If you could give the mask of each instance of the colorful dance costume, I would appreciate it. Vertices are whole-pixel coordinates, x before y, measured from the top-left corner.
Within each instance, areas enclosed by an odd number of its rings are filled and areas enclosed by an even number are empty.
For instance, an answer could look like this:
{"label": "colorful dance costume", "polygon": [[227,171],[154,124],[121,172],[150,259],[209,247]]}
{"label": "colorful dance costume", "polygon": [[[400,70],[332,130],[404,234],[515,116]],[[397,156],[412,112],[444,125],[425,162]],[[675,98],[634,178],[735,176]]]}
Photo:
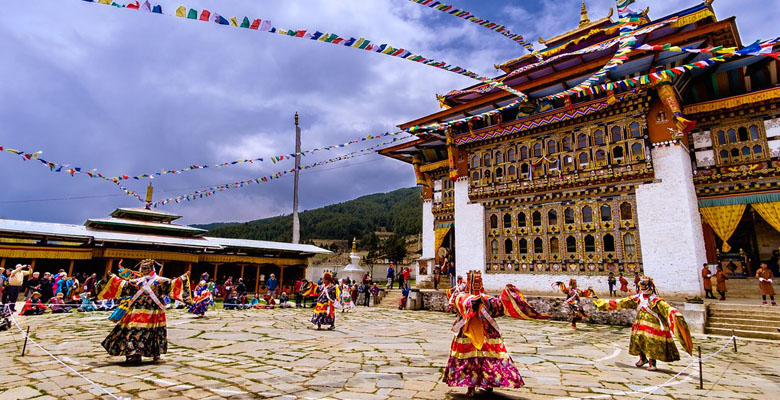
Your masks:
{"label": "colorful dance costume", "polygon": [[591,298],[589,297],[598,298],[595,292],[592,288],[582,291],[577,288],[577,281],[574,279],[570,279],[568,288],[563,282],[555,282],[553,286],[558,286],[562,293],[567,296],[565,303],[569,308],[572,315],[571,324],[572,328],[576,328],[576,323],[588,317],[584,310],[580,301],[580,297]]}
{"label": "colorful dance costume", "polygon": [[640,281],[639,285],[641,293],[618,300],[593,300],[598,310],[609,311],[620,309],[637,309],[637,316],[632,328],[629,349],[629,354],[641,357],[635,366],[641,367],[649,363],[648,370],[656,371],[656,360],[667,362],[672,362],[680,359],[680,355],[672,337],[674,334],[684,347],[685,351],[692,355],[693,346],[689,329],[683,315],[677,310],[672,307],[660,297],[656,295],[655,286],[651,278],[643,277]]}
{"label": "colorful dance costume", "polygon": [[355,308],[355,305],[351,293],[349,285],[343,284],[340,289],[340,302],[337,304],[342,311],[343,312],[349,311]]}
{"label": "colorful dance costume", "polygon": [[212,295],[208,287],[207,281],[201,281],[198,285],[193,292],[193,304],[189,307],[188,312],[199,316],[203,316],[213,301]]}
{"label": "colorful dance costume", "polygon": [[507,285],[500,298],[488,296],[484,294],[480,272],[469,272],[467,285],[464,291],[453,294],[451,305],[459,315],[451,330],[457,333],[452,342],[450,355],[442,380],[450,386],[469,387],[467,395],[472,396],[477,387],[491,391],[495,387],[518,388],[525,385],[505,346],[495,318],[506,314],[519,319],[549,319],[549,316],[536,312],[525,300],[522,294],[513,285]]}
{"label": "colorful dance costume", "polygon": [[325,273],[324,278],[323,276],[321,291],[317,299],[316,305],[314,309],[314,314],[311,320],[313,324],[317,325],[317,329],[320,329],[321,325],[331,325],[328,329],[332,330],[335,329],[335,303],[340,299],[340,291],[329,273]]}
{"label": "colorful dance costume", "polygon": [[190,297],[189,278],[186,274],[172,280],[159,276],[155,273],[153,260],[143,260],[141,264],[142,277],[130,280],[126,280],[112,274],[106,282],[101,282],[96,290],[99,300],[130,297],[125,306],[126,310],[115,327],[102,343],[109,354],[115,356],[125,355],[128,361],[140,361],[142,356],[156,359],[167,352],[167,337],[165,307],[161,298],[166,295],[173,299],[189,303]]}

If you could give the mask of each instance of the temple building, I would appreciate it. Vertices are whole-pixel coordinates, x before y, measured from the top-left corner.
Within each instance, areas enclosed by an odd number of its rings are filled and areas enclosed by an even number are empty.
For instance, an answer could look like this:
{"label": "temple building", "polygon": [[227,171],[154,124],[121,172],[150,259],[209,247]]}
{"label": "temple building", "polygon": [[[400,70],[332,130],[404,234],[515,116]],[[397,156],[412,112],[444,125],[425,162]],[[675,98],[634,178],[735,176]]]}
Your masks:
{"label": "temple building", "polygon": [[205,271],[219,283],[232,276],[235,284],[242,277],[248,290],[257,292],[263,279],[275,274],[282,287],[291,287],[296,280],[304,277],[312,256],[331,252],[315,246],[252,240],[206,237],[206,230],[173,223],[181,216],[142,208],[118,208],[107,218],[88,219],[83,225],[76,225],[0,219],[0,268],[8,268],[20,263],[32,265],[33,270],[54,273],[62,269],[71,277],[76,273],[96,273],[100,276],[109,271],[116,271],[120,259],[123,266],[131,268],[141,260],[150,258],[163,264],[159,273],[168,277],[178,276],[190,270],[192,282],[196,282]]}
{"label": "temple building", "polygon": [[[735,18],[718,19],[710,0],[661,18],[651,19],[649,8],[633,15],[639,21],[634,48],[644,45],[655,46],[631,51],[620,65],[608,70],[602,87],[560,97],[555,95],[577,86],[608,64],[618,50],[619,24],[612,11],[603,18],[591,20],[583,3],[579,26],[552,38],[538,40],[546,48],[496,66],[504,73],[495,79],[530,96],[516,107],[517,97],[490,84],[481,84],[438,97],[444,110],[400,125],[419,133],[416,139],[380,151],[384,155],[412,164],[423,195],[423,251],[418,282],[448,255],[454,259],[459,276],[474,268],[482,270],[486,288],[495,290],[510,282],[528,293],[554,292],[552,282],[573,276],[582,285],[605,291],[608,273],[623,274],[632,282],[635,274],[651,275],[665,296],[702,295],[701,267],[704,263],[721,264],[736,277],[754,273],[759,261],[769,259],[780,244],[780,96],[778,59],[763,54],[778,51],[776,46],[756,43],[754,52],[724,59],[712,53],[722,48],[743,48]],[[435,124],[436,128],[414,130]],[[675,73],[659,73],[677,68]]]}

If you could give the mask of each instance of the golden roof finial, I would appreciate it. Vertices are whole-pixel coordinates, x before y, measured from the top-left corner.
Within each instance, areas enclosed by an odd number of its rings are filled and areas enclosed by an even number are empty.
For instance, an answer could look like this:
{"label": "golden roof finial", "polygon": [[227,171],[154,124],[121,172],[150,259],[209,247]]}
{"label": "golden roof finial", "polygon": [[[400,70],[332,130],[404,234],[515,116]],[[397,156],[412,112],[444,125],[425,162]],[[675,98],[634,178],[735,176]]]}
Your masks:
{"label": "golden roof finial", "polygon": [[149,182],[149,184],[147,188],[146,199],[145,199],[147,203],[151,203],[153,198],[153,187],[151,182]]}
{"label": "golden roof finial", "polygon": [[356,247],[357,243],[356,238],[353,237],[352,249],[352,253],[356,253]]}
{"label": "golden roof finial", "polygon": [[589,20],[587,8],[585,3],[583,0],[581,8],[580,17],[579,27],[581,27],[591,23],[590,18]]}

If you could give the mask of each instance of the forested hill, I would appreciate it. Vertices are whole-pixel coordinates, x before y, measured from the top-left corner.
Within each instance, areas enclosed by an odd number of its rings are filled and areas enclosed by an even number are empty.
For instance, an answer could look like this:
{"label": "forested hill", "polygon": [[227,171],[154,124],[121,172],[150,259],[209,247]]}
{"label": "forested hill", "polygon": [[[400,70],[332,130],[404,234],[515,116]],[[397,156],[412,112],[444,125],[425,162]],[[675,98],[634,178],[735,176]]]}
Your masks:
{"label": "forested hill", "polygon": [[[300,212],[301,232],[301,240],[321,239],[350,240],[354,237],[361,238],[370,233],[383,230],[402,235],[415,235],[421,233],[422,206],[419,187],[401,189],[387,193],[374,194],[312,210]],[[209,230],[208,235],[220,237],[290,242],[292,234],[292,214],[241,223],[218,223],[193,226]]]}

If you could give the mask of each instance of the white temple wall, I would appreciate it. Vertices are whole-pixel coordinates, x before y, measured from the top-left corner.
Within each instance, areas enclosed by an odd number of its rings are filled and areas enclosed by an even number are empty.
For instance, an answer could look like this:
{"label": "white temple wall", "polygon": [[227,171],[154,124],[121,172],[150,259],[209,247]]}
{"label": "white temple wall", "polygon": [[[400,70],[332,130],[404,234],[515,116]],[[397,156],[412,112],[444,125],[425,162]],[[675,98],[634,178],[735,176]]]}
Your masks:
{"label": "white temple wall", "polygon": [[706,262],[703,233],[696,194],[692,178],[692,168],[689,154],[682,145],[658,147],[652,149],[652,160],[655,172],[656,182],[639,186],[636,193],[638,224],[642,254],[644,273],[653,278],[662,296],[677,297],[700,295],[704,292],[700,274],[701,265]]}
{"label": "white temple wall", "polygon": [[479,203],[471,203],[468,194],[469,181],[467,176],[459,179],[455,182],[454,191],[454,227],[456,256],[455,263],[457,274],[465,277],[468,270],[481,270],[484,278],[485,254],[485,224],[484,217],[485,213],[484,206]]}
{"label": "white temple wall", "polygon": [[435,229],[434,216],[432,210],[433,204],[431,200],[424,200],[422,206],[422,259],[430,258],[434,258],[436,249],[434,249],[435,243]]}

